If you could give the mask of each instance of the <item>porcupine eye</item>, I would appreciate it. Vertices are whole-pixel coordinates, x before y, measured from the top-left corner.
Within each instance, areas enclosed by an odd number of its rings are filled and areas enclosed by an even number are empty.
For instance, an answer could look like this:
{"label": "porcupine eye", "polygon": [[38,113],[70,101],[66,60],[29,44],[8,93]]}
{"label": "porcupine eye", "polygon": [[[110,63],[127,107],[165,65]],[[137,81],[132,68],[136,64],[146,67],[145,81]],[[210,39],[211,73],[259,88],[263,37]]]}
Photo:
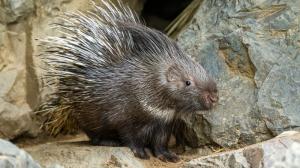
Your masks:
{"label": "porcupine eye", "polygon": [[186,83],[186,87],[187,86],[191,85],[191,82],[189,81],[184,82]]}

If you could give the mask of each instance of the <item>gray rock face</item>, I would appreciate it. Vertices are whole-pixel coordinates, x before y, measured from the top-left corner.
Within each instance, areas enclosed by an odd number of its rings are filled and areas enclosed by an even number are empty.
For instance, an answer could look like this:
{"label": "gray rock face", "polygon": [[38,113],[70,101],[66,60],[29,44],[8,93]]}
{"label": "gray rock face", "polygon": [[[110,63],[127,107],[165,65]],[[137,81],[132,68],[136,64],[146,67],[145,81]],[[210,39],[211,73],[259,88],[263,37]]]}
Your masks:
{"label": "gray rock face", "polygon": [[198,158],[185,163],[183,167],[188,168],[197,168],[195,167],[208,168],[216,167],[223,168],[229,168],[227,167],[237,168],[295,168],[299,167],[300,163],[300,133],[294,133],[280,137],[275,138],[271,140],[258,144],[252,145],[248,147],[242,148],[238,150],[231,151]]}
{"label": "gray rock face", "polygon": [[285,167],[291,168],[295,168],[299,167],[300,161],[300,143],[293,143],[290,148],[286,151],[285,155],[284,155],[278,160],[274,161],[274,165],[273,163],[272,168],[287,168]]}
{"label": "gray rock face", "polygon": [[11,143],[7,141],[0,139],[0,167],[3,168],[40,168],[39,164],[37,163],[32,159],[30,155],[28,155],[25,151],[20,149]]}
{"label": "gray rock face", "polygon": [[[300,50],[299,46],[300,32],[300,1],[296,0],[287,1],[283,0],[274,1],[268,0],[247,0],[243,1],[219,0],[212,1],[205,0],[187,28],[180,33],[177,40],[180,46],[197,61],[201,63],[204,67],[217,81],[219,89],[220,101],[216,108],[210,111],[200,112],[195,116],[184,119],[187,125],[192,130],[186,131],[186,137],[196,137],[197,140],[188,140],[196,146],[212,143],[216,143],[222,146],[233,146],[240,143],[245,144],[251,144],[265,140],[285,130],[300,127],[299,119],[300,115],[300,82],[299,78]],[[199,125],[194,123],[204,123]]]}
{"label": "gray rock face", "polygon": [[270,72],[258,93],[258,106],[264,120],[267,126],[275,135],[285,130],[300,126],[300,64],[290,62],[280,66],[274,66]]}

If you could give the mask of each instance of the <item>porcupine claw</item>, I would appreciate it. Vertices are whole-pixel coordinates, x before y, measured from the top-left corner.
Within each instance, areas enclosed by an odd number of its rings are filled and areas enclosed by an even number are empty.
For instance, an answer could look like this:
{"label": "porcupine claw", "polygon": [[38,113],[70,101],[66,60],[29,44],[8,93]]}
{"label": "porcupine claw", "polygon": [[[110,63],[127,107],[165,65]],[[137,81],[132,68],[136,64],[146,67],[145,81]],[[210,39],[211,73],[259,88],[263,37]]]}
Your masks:
{"label": "porcupine claw", "polygon": [[180,159],[176,154],[169,152],[162,154],[156,157],[165,162],[172,162],[176,163],[176,162],[180,161]]}
{"label": "porcupine claw", "polygon": [[180,161],[180,159],[175,153],[171,152],[166,149],[161,149],[157,148],[153,150],[154,155],[159,159],[165,162],[173,162],[175,163]]}

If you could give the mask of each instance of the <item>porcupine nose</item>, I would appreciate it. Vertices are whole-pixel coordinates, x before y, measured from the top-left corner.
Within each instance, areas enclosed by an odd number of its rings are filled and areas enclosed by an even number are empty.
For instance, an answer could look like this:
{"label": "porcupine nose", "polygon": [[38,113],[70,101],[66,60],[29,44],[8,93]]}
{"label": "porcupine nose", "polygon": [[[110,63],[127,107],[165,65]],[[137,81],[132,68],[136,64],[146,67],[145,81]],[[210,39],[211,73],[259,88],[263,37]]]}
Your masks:
{"label": "porcupine nose", "polygon": [[215,93],[206,93],[205,96],[204,95],[206,109],[210,109],[215,106],[218,100],[218,95]]}
{"label": "porcupine nose", "polygon": [[215,106],[218,100],[219,99],[217,94],[210,94],[208,97],[210,100],[212,104],[212,106]]}
{"label": "porcupine nose", "polygon": [[209,100],[210,99],[212,103],[216,103],[218,100],[218,95],[217,95],[212,94],[208,95]]}

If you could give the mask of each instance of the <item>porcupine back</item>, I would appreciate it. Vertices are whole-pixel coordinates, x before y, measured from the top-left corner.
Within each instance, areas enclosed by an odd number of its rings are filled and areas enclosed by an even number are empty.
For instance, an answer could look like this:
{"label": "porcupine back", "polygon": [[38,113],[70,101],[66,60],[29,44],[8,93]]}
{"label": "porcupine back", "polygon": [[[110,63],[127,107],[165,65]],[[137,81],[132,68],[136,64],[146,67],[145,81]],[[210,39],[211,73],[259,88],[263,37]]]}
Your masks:
{"label": "porcupine back", "polygon": [[[73,104],[78,105],[89,102],[97,101],[97,97],[101,96],[102,92],[97,92],[97,87],[105,82],[100,80],[99,76],[104,76],[111,73],[110,68],[117,66],[125,61],[137,66],[140,71],[135,73],[132,77],[139,81],[139,78],[145,78],[146,76],[155,75],[152,71],[158,71],[157,66],[164,62],[169,62],[172,60],[178,60],[178,58],[173,58],[172,55],[178,55],[178,53],[171,54],[169,53],[181,51],[174,48],[173,43],[161,33],[143,26],[136,14],[131,11],[128,7],[119,3],[117,6],[103,1],[103,7],[99,7],[94,4],[94,11],[85,13],[79,12],[65,14],[60,20],[61,23],[54,24],[54,27],[64,35],[60,37],[49,37],[40,44],[46,48],[41,55],[41,58],[45,64],[46,73],[44,76],[49,85],[56,89],[51,96],[53,100],[47,101],[53,104],[60,103],[60,106],[54,105],[51,106],[50,118],[48,122],[53,125],[61,125],[51,129],[58,129],[52,133],[56,134],[64,127],[67,122],[58,120],[60,114],[54,115],[58,110],[62,115],[63,120],[69,120],[64,115],[68,114],[67,109],[73,114]],[[141,84],[140,88],[148,88],[151,86]],[[94,109],[85,109],[91,112],[97,110],[95,105]],[[119,80],[120,84],[114,83],[117,87],[123,84]],[[152,89],[154,94],[160,91]],[[163,103],[160,99],[156,104]],[[53,121],[59,121],[59,123],[53,124]],[[96,125],[96,123],[88,123],[91,125]],[[115,94],[116,97],[121,95]]]}

